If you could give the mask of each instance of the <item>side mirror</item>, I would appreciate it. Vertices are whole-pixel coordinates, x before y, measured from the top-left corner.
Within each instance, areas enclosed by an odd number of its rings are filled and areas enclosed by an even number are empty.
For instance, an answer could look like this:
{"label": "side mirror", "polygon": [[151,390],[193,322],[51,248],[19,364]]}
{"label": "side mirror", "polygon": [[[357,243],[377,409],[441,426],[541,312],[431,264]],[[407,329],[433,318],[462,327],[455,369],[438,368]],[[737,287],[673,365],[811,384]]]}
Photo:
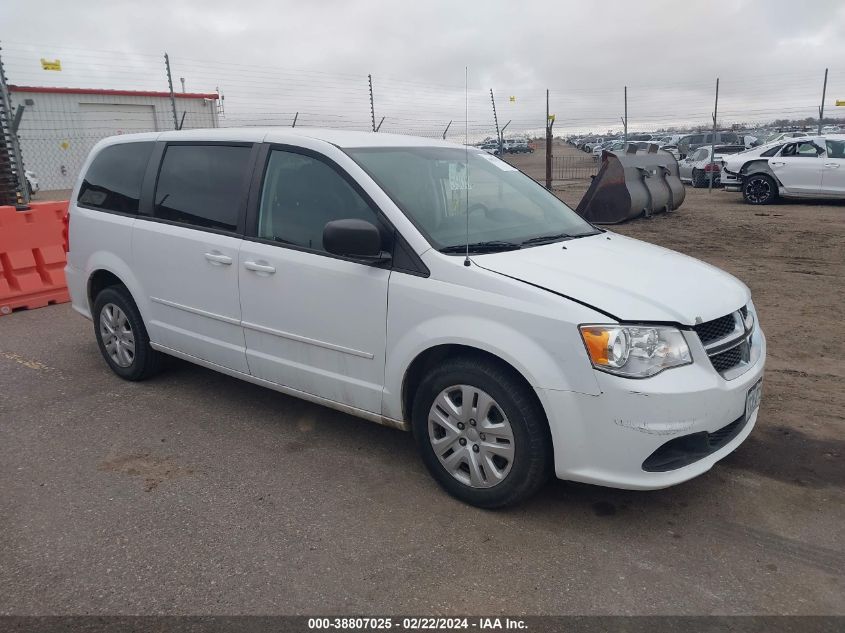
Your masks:
{"label": "side mirror", "polygon": [[330,253],[359,260],[368,263],[379,263],[391,259],[390,253],[381,250],[381,235],[377,227],[368,221],[357,219],[342,219],[328,222],[325,226],[323,233],[323,247]]}

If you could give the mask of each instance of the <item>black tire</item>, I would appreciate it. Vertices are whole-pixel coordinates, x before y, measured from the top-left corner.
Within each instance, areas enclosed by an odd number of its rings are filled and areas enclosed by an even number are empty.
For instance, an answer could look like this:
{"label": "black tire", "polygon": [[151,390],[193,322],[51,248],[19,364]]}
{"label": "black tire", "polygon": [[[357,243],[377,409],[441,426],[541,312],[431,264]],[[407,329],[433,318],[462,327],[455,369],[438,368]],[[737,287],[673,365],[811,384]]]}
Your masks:
{"label": "black tire", "polygon": [[[111,286],[102,290],[95,299],[93,310],[93,316],[95,335],[101,354],[113,372],[125,380],[138,381],[151,377],[160,371],[163,366],[164,355],[151,348],[148,334],[140,314],[134,301],[126,288],[122,286]],[[134,338],[134,352],[128,366],[121,366],[113,359],[104,342],[101,324],[101,316],[104,309],[110,305],[116,306],[125,314],[129,329]]]}
{"label": "black tire", "polygon": [[697,169],[693,169],[691,177],[691,183],[693,188],[699,188],[706,187],[708,183],[708,179],[707,174]]}
{"label": "black tire", "polygon": [[[424,463],[435,480],[452,496],[471,505],[489,509],[513,505],[528,499],[548,480],[553,468],[553,455],[551,438],[546,417],[535,395],[511,369],[482,358],[466,357],[447,360],[433,368],[420,384],[414,398],[412,414],[412,430]],[[510,470],[501,482],[490,487],[476,488],[459,481],[441,464],[429,438],[428,416],[436,398],[444,390],[454,385],[470,385],[489,394],[506,417],[513,433],[514,455]]]}
{"label": "black tire", "polygon": [[773,203],[778,197],[778,188],[774,179],[769,175],[762,173],[757,173],[743,178],[742,188],[743,198],[746,203],[754,205],[764,205]]}

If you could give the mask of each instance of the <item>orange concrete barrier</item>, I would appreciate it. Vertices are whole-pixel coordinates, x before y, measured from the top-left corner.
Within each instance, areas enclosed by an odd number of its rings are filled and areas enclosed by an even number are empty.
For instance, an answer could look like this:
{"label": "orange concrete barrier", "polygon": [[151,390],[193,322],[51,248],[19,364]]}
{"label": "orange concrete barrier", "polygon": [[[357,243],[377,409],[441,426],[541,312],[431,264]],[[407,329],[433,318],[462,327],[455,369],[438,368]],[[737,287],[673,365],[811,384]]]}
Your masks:
{"label": "orange concrete barrier", "polygon": [[19,308],[35,308],[69,301],[64,272],[67,244],[67,221],[68,201],[33,202],[30,209],[21,212],[10,206],[0,206],[0,315],[6,315]]}

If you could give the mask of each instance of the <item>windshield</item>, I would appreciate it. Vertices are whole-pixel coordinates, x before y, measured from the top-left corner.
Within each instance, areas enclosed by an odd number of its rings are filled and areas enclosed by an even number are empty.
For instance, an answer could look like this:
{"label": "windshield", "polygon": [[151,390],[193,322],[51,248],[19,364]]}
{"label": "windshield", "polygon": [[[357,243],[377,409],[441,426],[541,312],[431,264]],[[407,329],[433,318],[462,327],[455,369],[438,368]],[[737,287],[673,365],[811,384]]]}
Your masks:
{"label": "windshield", "polygon": [[[595,234],[600,232],[543,187],[507,163],[488,154],[455,148],[421,147],[383,147],[345,150],[385,191],[435,248],[442,250],[467,244],[467,223],[469,223],[469,243],[483,246],[519,247],[542,243],[538,238],[549,237],[549,241]],[[532,244],[523,244],[532,239]]]}

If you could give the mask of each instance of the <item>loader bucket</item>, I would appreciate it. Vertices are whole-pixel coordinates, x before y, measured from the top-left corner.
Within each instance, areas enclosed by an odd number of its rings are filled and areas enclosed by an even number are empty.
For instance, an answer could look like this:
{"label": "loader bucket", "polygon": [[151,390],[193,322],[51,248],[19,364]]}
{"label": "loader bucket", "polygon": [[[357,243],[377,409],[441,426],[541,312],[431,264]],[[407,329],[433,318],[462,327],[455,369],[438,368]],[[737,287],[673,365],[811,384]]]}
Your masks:
{"label": "loader bucket", "polygon": [[602,157],[602,166],[575,211],[590,222],[597,224],[616,224],[642,216],[649,217],[654,214],[677,209],[685,198],[685,189],[679,178],[678,162],[670,153],[658,150],[656,145],[652,145],[646,150],[637,150],[635,146],[629,146],[627,153],[603,152]]}

